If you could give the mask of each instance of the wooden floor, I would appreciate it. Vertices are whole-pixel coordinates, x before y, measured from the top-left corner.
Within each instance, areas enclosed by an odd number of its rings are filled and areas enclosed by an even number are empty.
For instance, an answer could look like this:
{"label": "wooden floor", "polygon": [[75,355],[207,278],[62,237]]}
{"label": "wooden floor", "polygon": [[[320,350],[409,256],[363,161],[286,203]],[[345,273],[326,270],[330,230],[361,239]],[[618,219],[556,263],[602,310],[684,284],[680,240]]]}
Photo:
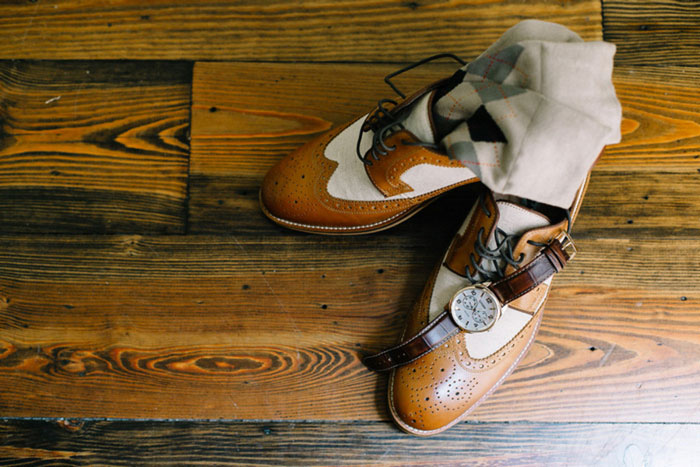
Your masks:
{"label": "wooden floor", "polygon": [[[694,466],[700,456],[700,127],[700,2],[627,0],[398,2],[361,0],[236,2],[17,0],[0,8],[0,465],[192,465],[557,465]],[[259,211],[256,196],[264,173],[276,160],[320,132],[362,114],[391,92],[381,78],[401,65],[441,51],[473,58],[509,27],[528,16],[563,23],[588,40],[608,39],[618,45],[614,81],[624,109],[623,142],[607,149],[596,168],[574,233],[581,253],[556,280],[537,341],[520,367],[467,421],[432,439],[416,439],[394,428],[386,408],[386,376],[369,373],[360,362],[362,354],[396,342],[405,316],[474,198],[470,189],[454,192],[399,227],[372,236],[332,238],[293,233],[271,224]],[[428,66],[400,79],[400,87],[411,90],[449,72],[449,66]]]}

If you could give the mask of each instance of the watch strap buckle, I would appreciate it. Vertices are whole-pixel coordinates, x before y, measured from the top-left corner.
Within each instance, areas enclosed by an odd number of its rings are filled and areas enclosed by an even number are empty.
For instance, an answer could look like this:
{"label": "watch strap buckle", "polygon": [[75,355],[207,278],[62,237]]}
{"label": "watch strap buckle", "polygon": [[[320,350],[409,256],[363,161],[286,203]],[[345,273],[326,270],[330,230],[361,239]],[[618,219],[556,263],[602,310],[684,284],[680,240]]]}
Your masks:
{"label": "watch strap buckle", "polygon": [[566,231],[562,231],[555,239],[560,243],[562,251],[568,256],[568,260],[573,259],[577,253],[577,249],[573,240],[570,235]]}

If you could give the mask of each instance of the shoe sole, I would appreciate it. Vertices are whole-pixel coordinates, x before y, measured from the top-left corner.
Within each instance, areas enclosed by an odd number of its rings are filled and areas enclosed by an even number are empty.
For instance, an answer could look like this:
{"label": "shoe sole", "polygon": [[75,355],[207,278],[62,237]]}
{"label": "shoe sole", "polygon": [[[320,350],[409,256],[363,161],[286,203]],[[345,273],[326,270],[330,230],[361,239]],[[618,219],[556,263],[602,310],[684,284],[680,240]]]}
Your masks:
{"label": "shoe sole", "polygon": [[275,223],[289,229],[302,232],[332,236],[344,236],[361,235],[374,233],[389,229],[407,220],[425,208],[433,202],[451,190],[449,190],[380,222],[369,224],[363,226],[341,227],[321,226],[299,223],[285,220],[274,215],[267,210],[262,200],[262,192],[260,189],[259,194],[259,202],[261,210],[266,217]]}

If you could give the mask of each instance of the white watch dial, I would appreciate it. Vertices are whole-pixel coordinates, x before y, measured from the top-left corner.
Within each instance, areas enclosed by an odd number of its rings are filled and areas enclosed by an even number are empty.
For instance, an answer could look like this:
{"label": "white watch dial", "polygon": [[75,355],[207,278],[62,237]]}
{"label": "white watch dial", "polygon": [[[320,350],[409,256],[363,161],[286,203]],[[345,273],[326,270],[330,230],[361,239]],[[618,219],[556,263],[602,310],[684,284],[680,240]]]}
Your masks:
{"label": "white watch dial", "polygon": [[498,301],[491,291],[484,287],[475,286],[468,287],[457,292],[450,303],[450,311],[455,322],[464,330],[470,332],[481,332],[490,329],[500,316],[500,305]]}

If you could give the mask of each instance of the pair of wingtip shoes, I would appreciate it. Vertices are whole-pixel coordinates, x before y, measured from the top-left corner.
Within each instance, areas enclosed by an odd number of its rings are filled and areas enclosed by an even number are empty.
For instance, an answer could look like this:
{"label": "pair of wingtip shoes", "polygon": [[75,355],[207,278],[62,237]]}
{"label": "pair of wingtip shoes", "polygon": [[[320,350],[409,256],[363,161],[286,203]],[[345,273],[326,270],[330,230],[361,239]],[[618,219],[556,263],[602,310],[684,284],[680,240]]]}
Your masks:
{"label": "pair of wingtip shoes", "polygon": [[[435,435],[464,419],[511,373],[535,339],[553,276],[576,254],[570,232],[586,188],[587,181],[572,189],[573,201],[567,210],[510,194],[502,195],[483,187],[479,201],[473,206],[408,317],[400,344],[363,360],[370,369],[391,372],[388,395],[390,411],[398,426],[407,432],[421,436]],[[262,211],[274,222],[295,230],[324,234],[366,234],[386,229],[406,220],[437,197],[454,188],[479,181],[483,173],[469,161],[485,146],[497,155],[506,138],[483,106],[494,99],[494,89],[478,88],[467,99],[482,99],[453,121],[435,110],[450,91],[460,84],[470,69],[466,66],[447,79],[440,80],[397,103],[383,99],[372,112],[348,124],[326,132],[279,161],[266,175],[259,194]],[[469,142],[449,141],[465,132]],[[499,93],[516,92],[504,85],[496,89]],[[467,121],[466,131],[458,125]]]}

